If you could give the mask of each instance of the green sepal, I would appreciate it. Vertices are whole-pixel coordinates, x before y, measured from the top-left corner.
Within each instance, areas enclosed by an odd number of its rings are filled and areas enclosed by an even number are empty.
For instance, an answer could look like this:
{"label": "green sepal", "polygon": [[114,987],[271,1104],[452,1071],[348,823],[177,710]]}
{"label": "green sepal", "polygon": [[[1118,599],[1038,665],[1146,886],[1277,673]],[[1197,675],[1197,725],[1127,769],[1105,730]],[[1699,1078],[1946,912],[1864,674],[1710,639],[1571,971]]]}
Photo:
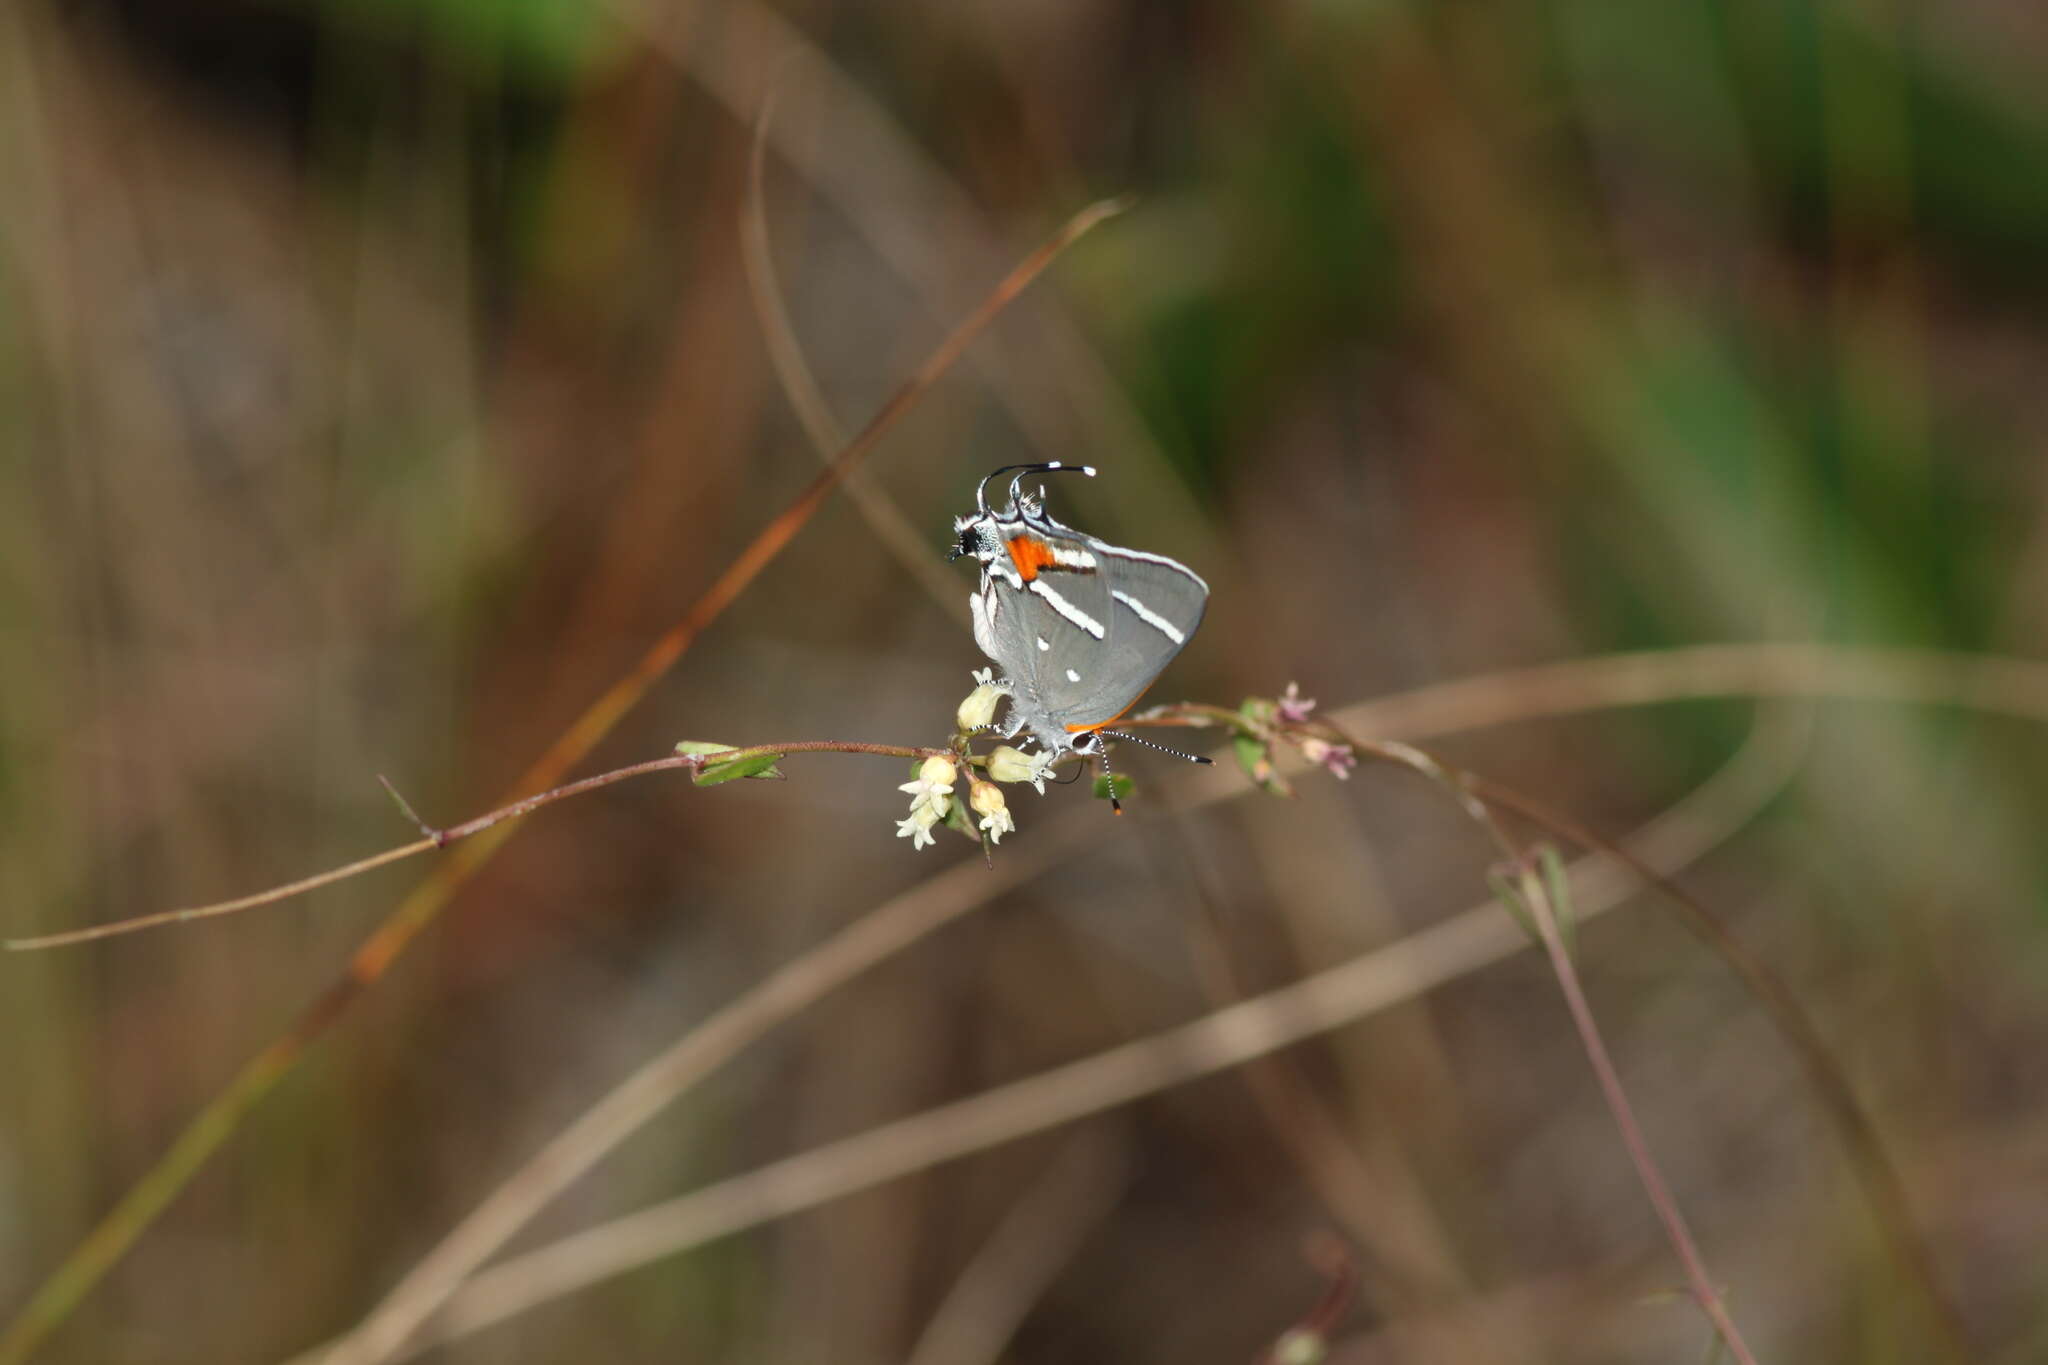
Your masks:
{"label": "green sepal", "polygon": [[982,836],[965,801],[955,798],[949,802],[948,814],[943,822],[946,826],[978,841]]}
{"label": "green sepal", "polygon": [[1543,844],[1534,848],[1531,863],[1508,869],[1496,869],[1488,874],[1488,884],[1507,910],[1533,941],[1540,944],[1545,940],[1525,885],[1533,877],[1535,893],[1548,903],[1562,945],[1567,956],[1575,956],[1576,914],[1571,895],[1569,875],[1561,853],[1553,844]]}
{"label": "green sepal", "polygon": [[1542,943],[1542,937],[1532,910],[1512,878],[1502,871],[1494,870],[1487,874],[1488,885],[1510,915],[1534,943]]}
{"label": "green sepal", "polygon": [[1128,797],[1134,788],[1135,784],[1132,778],[1123,774],[1113,774],[1106,776],[1099,775],[1094,779],[1093,794],[1097,799],[1110,800],[1113,792],[1115,799],[1120,800]]}
{"label": "green sepal", "polygon": [[1555,912],[1560,939],[1568,957],[1576,957],[1577,916],[1571,891],[1570,878],[1561,853],[1554,844],[1545,843],[1538,848],[1538,866],[1546,893]]}
{"label": "green sepal", "polygon": [[719,784],[737,779],[749,778],[767,780],[779,780],[784,776],[776,765],[784,755],[776,753],[763,753],[708,767],[694,774],[692,783],[701,787]]}
{"label": "green sepal", "polygon": [[[775,766],[784,755],[767,752],[725,763],[700,767],[692,776],[693,784],[700,786],[708,786],[743,778],[755,778],[765,780],[781,780],[785,775]],[[733,746],[717,742],[685,740],[677,743],[673,748],[679,755],[702,758],[735,751]]]}

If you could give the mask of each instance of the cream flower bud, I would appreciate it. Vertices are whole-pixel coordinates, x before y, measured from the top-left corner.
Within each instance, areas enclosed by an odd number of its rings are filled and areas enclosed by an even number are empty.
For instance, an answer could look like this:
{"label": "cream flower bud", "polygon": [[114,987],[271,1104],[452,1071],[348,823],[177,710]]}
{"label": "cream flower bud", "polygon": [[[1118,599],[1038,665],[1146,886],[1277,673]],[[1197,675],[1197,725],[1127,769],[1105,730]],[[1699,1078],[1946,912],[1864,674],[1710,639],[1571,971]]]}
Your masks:
{"label": "cream flower bud", "polygon": [[912,814],[927,808],[933,810],[935,818],[942,818],[949,808],[952,788],[957,778],[958,770],[954,759],[948,755],[938,755],[926,759],[921,766],[917,777],[913,781],[899,785],[899,790],[912,794]]}
{"label": "cream flower bud", "polygon": [[1004,796],[1000,789],[992,783],[976,780],[971,783],[969,803],[972,809],[983,817],[979,823],[979,828],[988,834],[992,843],[999,843],[1002,834],[1015,831],[1014,822],[1007,808]]}
{"label": "cream flower bud", "polygon": [[988,776],[998,782],[1030,782],[1042,795],[1046,772],[1050,768],[1053,757],[1049,752],[1026,753],[1011,746],[1003,745],[993,750],[989,756],[987,766]]}
{"label": "cream flower bud", "polygon": [[960,703],[956,713],[956,720],[960,733],[967,734],[977,732],[989,725],[993,719],[996,708],[1006,693],[992,682],[983,682]]}

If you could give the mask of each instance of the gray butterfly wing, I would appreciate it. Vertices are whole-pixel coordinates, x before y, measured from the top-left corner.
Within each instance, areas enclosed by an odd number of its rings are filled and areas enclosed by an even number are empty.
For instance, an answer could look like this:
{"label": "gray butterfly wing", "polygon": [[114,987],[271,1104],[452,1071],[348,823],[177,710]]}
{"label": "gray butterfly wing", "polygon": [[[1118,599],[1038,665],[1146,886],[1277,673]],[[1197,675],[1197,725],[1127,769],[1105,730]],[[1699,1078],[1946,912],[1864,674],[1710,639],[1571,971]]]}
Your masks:
{"label": "gray butterfly wing", "polygon": [[1023,615],[1034,631],[1030,644],[1036,669],[1028,675],[1035,698],[1064,730],[1090,729],[1109,723],[1129,709],[1192,636],[1206,609],[1207,588],[1200,578],[1172,560],[1110,546],[1089,536],[1074,542],[1093,556],[1094,572],[1043,570],[1027,585]]}
{"label": "gray butterfly wing", "polygon": [[987,622],[976,626],[984,649],[1016,686],[1013,712],[1050,749],[1064,749],[1072,743],[1066,728],[1075,701],[1083,695],[1079,681],[1102,671],[1098,666],[1109,631],[1109,595],[1090,574],[1040,572],[1020,587],[997,575],[986,578],[976,614]]}
{"label": "gray butterfly wing", "polygon": [[1171,559],[1096,543],[1096,553],[1105,570],[1104,594],[1108,601],[1107,658],[1110,670],[1100,692],[1083,704],[1094,707],[1098,715],[1087,723],[1102,724],[1128,710],[1196,633],[1205,613],[1209,588],[1199,576]]}

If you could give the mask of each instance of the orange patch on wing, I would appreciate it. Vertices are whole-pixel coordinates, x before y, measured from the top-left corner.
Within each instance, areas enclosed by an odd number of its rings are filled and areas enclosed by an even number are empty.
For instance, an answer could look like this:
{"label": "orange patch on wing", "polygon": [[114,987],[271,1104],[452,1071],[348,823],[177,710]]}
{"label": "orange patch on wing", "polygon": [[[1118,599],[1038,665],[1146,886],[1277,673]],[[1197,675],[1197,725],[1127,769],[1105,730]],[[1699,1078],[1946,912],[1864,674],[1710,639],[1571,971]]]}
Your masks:
{"label": "orange patch on wing", "polygon": [[1007,549],[1021,577],[1027,582],[1035,579],[1040,568],[1055,565],[1057,561],[1052,547],[1044,541],[1031,536],[1021,536],[1007,541]]}

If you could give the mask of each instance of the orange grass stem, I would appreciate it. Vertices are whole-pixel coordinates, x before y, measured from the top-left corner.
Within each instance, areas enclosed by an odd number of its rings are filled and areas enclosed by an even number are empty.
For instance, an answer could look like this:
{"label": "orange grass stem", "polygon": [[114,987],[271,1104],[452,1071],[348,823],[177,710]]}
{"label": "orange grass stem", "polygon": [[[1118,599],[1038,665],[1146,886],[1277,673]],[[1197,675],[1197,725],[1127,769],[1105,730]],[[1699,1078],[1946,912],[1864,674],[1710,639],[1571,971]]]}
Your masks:
{"label": "orange grass stem", "polygon": [[[435,919],[472,872],[486,864],[516,825],[500,822],[460,846],[361,943],[340,976],[305,1007],[289,1029],[255,1056],[185,1128],[160,1160],[136,1182],[38,1289],[0,1336],[0,1365],[21,1365],[79,1304],[297,1060]],[[557,738],[512,789],[515,796],[551,787],[596,745],[794,537],[839,482],[952,365],[1003,308],[1080,236],[1131,205],[1127,197],[1090,204],[1015,267],[894,394],[870,422],[737,557],[679,622]]]}

